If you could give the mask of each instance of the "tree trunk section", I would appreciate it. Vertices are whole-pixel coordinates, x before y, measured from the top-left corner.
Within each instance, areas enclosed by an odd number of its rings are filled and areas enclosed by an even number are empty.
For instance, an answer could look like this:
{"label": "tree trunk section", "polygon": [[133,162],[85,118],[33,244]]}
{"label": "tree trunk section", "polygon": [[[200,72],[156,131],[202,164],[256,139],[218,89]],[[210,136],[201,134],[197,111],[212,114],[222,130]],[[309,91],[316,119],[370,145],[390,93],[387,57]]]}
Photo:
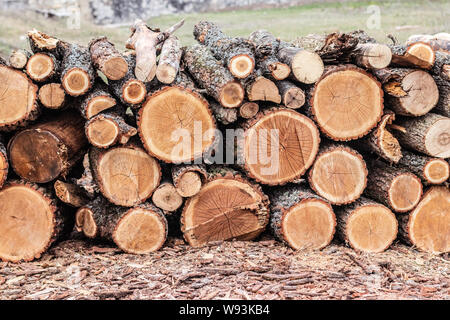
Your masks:
{"label": "tree trunk section", "polygon": [[175,79],[177,75],[180,68],[180,62],[182,53],[181,43],[176,36],[171,36],[164,42],[156,71],[156,76],[159,81],[166,84],[171,84]]}
{"label": "tree trunk section", "polygon": [[277,86],[279,90],[281,97],[282,103],[287,107],[293,109],[297,109],[303,106],[305,102],[305,95],[304,91],[289,81],[285,80],[286,81],[281,81],[277,82]]}
{"label": "tree trunk section", "polygon": [[181,207],[183,203],[183,199],[176,189],[173,184],[168,181],[163,181],[154,192],[152,196],[152,200],[153,204],[159,208],[164,212],[171,213],[177,210]]}
{"label": "tree trunk section", "polygon": [[117,50],[114,45],[105,37],[101,37],[93,40],[89,43],[89,49],[93,65],[96,69],[102,72],[108,79],[113,80],[120,80],[127,74],[128,70],[128,66],[127,62],[121,54]]}
{"label": "tree trunk section", "polygon": [[54,110],[61,109],[64,107],[67,101],[66,94],[63,87],[60,83],[49,83],[40,87],[38,96],[41,103],[46,108]]}
{"label": "tree trunk section", "polygon": [[13,50],[9,58],[9,65],[14,68],[20,70],[24,69],[27,64],[28,60],[31,56],[32,54],[26,50],[20,49],[16,50]]}
{"label": "tree trunk section", "polygon": [[272,102],[278,104],[281,102],[281,97],[278,89],[274,82],[262,76],[256,76],[254,80],[249,81],[248,85],[245,85],[247,94],[249,101],[265,101]]}
{"label": "tree trunk section", "polygon": [[207,173],[205,165],[195,165],[179,165],[172,167],[171,173],[174,185],[177,191],[181,196],[186,198],[191,197],[195,195],[200,191],[203,184],[207,179]]}
{"label": "tree trunk section", "polygon": [[213,113],[216,120],[224,125],[228,125],[235,122],[237,120],[238,116],[238,110],[235,108],[227,108],[223,107],[218,103],[214,101],[209,101],[209,105]]}
{"label": "tree trunk section", "polygon": [[59,57],[60,51],[58,47],[58,43],[61,42],[60,40],[37,30],[33,29],[27,33],[29,44],[31,49],[33,53],[41,53],[39,52],[50,53]]}
{"label": "tree trunk section", "polygon": [[81,102],[77,105],[81,114],[85,119],[89,119],[103,111],[114,107],[117,103],[116,99],[108,92],[108,87],[99,79],[95,84],[93,90],[86,95],[86,96],[82,98]]}
{"label": "tree trunk section", "polygon": [[59,63],[56,59],[52,54],[42,53],[36,53],[29,58],[26,67],[26,72],[31,79],[37,82],[45,82],[54,78],[57,74],[59,67]]}
{"label": "tree trunk section", "polygon": [[392,64],[397,65],[403,67],[416,68],[427,69],[431,69],[435,61],[435,52],[429,44],[422,42],[416,42],[406,46],[400,45],[396,45],[391,47],[392,53]]}
{"label": "tree trunk section", "polygon": [[250,119],[254,117],[258,114],[259,110],[259,106],[257,103],[253,102],[244,102],[239,109],[239,116],[245,119]]}
{"label": "tree trunk section", "polygon": [[75,184],[69,183],[60,180],[56,180],[53,186],[55,193],[59,200],[71,206],[76,208],[81,207],[85,205],[89,202],[89,198],[86,194],[83,188],[80,187]]}
{"label": "tree trunk section", "polygon": [[437,35],[413,35],[409,37],[406,43],[406,45],[410,45],[416,42],[421,42],[429,44],[433,50],[437,52],[437,51],[449,54],[450,52],[450,40],[447,38],[440,37],[439,34],[435,34]]}
{"label": "tree trunk section", "polygon": [[450,54],[445,54],[440,52],[436,52],[436,60],[434,65],[431,71],[432,76],[435,81],[438,88],[439,94],[439,100],[435,108],[433,108],[433,112],[443,115],[450,118]]}

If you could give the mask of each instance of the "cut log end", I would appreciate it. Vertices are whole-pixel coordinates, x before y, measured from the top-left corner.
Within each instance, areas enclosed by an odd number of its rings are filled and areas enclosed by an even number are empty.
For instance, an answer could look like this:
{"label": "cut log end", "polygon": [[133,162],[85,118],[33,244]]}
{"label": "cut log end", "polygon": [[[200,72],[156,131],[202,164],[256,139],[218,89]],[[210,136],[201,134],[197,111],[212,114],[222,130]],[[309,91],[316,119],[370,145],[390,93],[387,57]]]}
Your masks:
{"label": "cut log end", "polygon": [[407,49],[405,54],[399,62],[394,56],[394,62],[402,65],[409,66],[413,66],[425,69],[430,69],[433,65],[435,61],[435,53],[431,46],[423,42],[416,42],[410,45],[409,45]]}
{"label": "cut log end", "polygon": [[98,233],[98,227],[96,224],[93,216],[94,214],[91,209],[84,207],[77,210],[75,217],[75,227],[78,232],[83,232],[83,234],[88,238],[92,238],[90,239],[96,238],[96,237]]}
{"label": "cut log end", "polygon": [[30,78],[38,82],[45,81],[54,74],[55,66],[54,60],[48,55],[41,53],[37,53],[30,57],[26,66],[26,71]]}
{"label": "cut log end", "polygon": [[0,242],[0,260],[15,262],[24,261],[30,261],[36,258],[39,258],[52,242],[55,231],[55,208],[49,198],[35,188],[25,184],[12,184],[3,188],[0,192],[0,233],[5,240]]}
{"label": "cut log end", "polygon": [[194,171],[188,171],[180,176],[179,178],[178,176],[178,181],[176,191],[183,197],[190,197],[196,195],[200,190],[202,186],[202,180],[199,173],[198,173]]}
{"label": "cut log end", "polygon": [[174,186],[170,183],[165,182],[161,184],[155,191],[152,196],[152,200],[155,205],[156,206],[161,209],[168,212],[173,212],[177,210],[182,205],[183,201],[182,197]]}
{"label": "cut log end", "polygon": [[362,44],[357,47],[358,53],[356,57],[356,63],[361,66],[368,68],[375,69],[381,69],[387,67],[391,63],[392,57],[392,51],[387,45],[374,43],[369,43],[365,44]]}
{"label": "cut log end", "polygon": [[85,112],[86,113],[86,117],[89,119],[93,117],[103,111],[111,108],[116,105],[116,100],[110,96],[105,96],[101,95],[93,98],[88,102]]}
{"label": "cut log end", "polygon": [[243,87],[238,83],[233,81],[228,83],[220,89],[220,96],[219,101],[222,106],[228,108],[235,108],[241,105],[241,104],[244,99],[245,93]]}
{"label": "cut log end", "polygon": [[390,206],[394,211],[399,212],[406,212],[411,210],[416,207],[420,200],[422,195],[422,183],[418,177],[410,173],[402,173],[393,179],[389,189],[389,202]]}
{"label": "cut log end", "polygon": [[335,216],[332,207],[325,201],[318,199],[311,198],[303,200],[286,211],[283,216],[281,223],[281,228],[284,239],[291,247],[297,250],[309,249],[318,250],[327,246],[333,238],[336,224]]}
{"label": "cut log end", "polygon": [[242,118],[247,119],[253,118],[259,111],[259,106],[257,103],[253,102],[245,102],[239,109],[239,114]]}
{"label": "cut log end", "polygon": [[90,143],[94,146],[100,148],[106,148],[116,143],[117,139],[119,138],[120,130],[118,124],[112,120],[104,117],[100,118],[94,119],[86,126],[86,135]]}
{"label": "cut log end", "polygon": [[239,54],[241,55],[237,55],[230,59],[228,66],[229,69],[233,76],[237,77],[235,78],[243,79],[249,76],[253,71],[255,67],[255,62],[253,58],[245,54]]}
{"label": "cut log end", "polygon": [[143,82],[140,81],[135,79],[132,79],[125,84],[122,89],[123,98],[127,103],[135,105],[141,103],[145,99],[147,92],[146,88]]}
{"label": "cut log end", "polygon": [[109,80],[119,80],[121,79],[127,74],[128,70],[128,66],[127,61],[122,57],[118,56],[109,59],[104,63],[101,69],[101,70]]}
{"label": "cut log end", "polygon": [[46,84],[39,89],[39,99],[43,106],[50,109],[58,109],[64,106],[65,99],[66,95],[64,90],[60,83],[50,83]]}
{"label": "cut log end", "polygon": [[30,54],[26,52],[28,51],[22,50],[14,50],[10,56],[9,59],[9,63],[13,68],[20,69],[24,69],[27,64]]}
{"label": "cut log end", "polygon": [[81,207],[88,203],[88,199],[82,188],[74,184],[69,183],[61,181],[62,180],[57,180],[54,184],[54,190],[57,197],[63,202],[73,207]]}
{"label": "cut log end", "polygon": [[293,109],[297,109],[303,106],[305,102],[305,96],[304,92],[300,88],[292,87],[285,91],[282,98],[283,104],[287,107]]}
{"label": "cut log end", "polygon": [[248,98],[251,101],[269,101],[278,104],[281,102],[281,97],[278,89],[274,82],[264,77],[261,76],[256,78],[254,82],[247,88]]}
{"label": "cut log end", "polygon": [[296,79],[300,82],[307,84],[312,84],[318,81],[322,75],[324,71],[324,65],[322,60],[318,54],[304,50],[300,50],[294,57],[291,64],[292,72]]}
{"label": "cut log end", "polygon": [[156,76],[159,81],[165,84],[172,84],[175,79],[177,75],[177,69],[172,66],[168,64],[159,64],[156,71]]}
{"label": "cut log end", "polygon": [[444,158],[450,158],[450,118],[442,118],[434,123],[428,130],[425,136],[425,147],[428,151],[428,154],[435,157]]}
{"label": "cut log end", "polygon": [[167,222],[161,214],[149,208],[136,207],[129,210],[119,221],[112,235],[114,241],[120,249],[128,253],[137,254],[145,254],[159,250],[165,243],[167,236]]}
{"label": "cut log end", "polygon": [[79,96],[85,94],[89,90],[92,85],[91,81],[90,76],[86,71],[80,68],[73,68],[66,72],[62,80],[62,84],[65,90],[69,95],[74,96]]}
{"label": "cut log end", "polygon": [[287,78],[290,75],[291,71],[290,67],[286,64],[279,62],[275,62],[277,63],[272,63],[269,67],[270,73],[272,77],[276,80],[283,80]]}
{"label": "cut log end", "polygon": [[397,235],[398,224],[395,216],[389,209],[384,206],[375,204],[368,204],[359,207],[352,211],[347,221],[345,231],[347,235],[349,244],[355,249],[365,252],[381,252],[387,249],[395,239]]}
{"label": "cut log end", "polygon": [[450,167],[449,163],[442,159],[433,159],[428,161],[423,170],[423,174],[429,184],[439,184],[443,183],[449,179],[450,173]]}

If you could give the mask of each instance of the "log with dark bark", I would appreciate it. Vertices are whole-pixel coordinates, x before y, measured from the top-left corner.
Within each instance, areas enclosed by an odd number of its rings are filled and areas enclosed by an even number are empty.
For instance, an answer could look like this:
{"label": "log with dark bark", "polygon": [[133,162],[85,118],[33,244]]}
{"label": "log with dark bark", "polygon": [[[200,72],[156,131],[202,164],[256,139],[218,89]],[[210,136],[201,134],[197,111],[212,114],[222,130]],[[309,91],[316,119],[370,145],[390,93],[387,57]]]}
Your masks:
{"label": "log with dark bark", "polygon": [[237,120],[238,116],[238,109],[234,108],[226,108],[222,106],[218,103],[214,101],[209,101],[209,105],[213,113],[216,120],[224,125],[228,125],[235,122]]}
{"label": "log with dark bark", "polygon": [[402,217],[399,222],[400,226],[399,233],[402,239],[408,243],[413,245],[423,251],[429,252],[434,254],[438,254],[450,252],[450,243],[448,240],[450,236],[450,191],[448,187],[442,186],[434,186],[427,191],[418,205],[410,214]]}
{"label": "log with dark bark", "polygon": [[83,95],[89,91],[93,85],[95,77],[94,69],[92,65],[91,57],[88,48],[74,44],[70,44],[58,42],[58,49],[62,52],[63,56],[61,70],[61,82],[67,94],[74,96],[79,96]]}
{"label": "log with dark bark", "polygon": [[172,167],[171,173],[173,182],[176,189],[179,194],[183,197],[191,197],[197,194],[200,190],[202,186],[207,180],[207,168],[203,165],[191,164],[193,165],[179,165]]}
{"label": "log with dark bark", "polygon": [[255,48],[254,48],[257,64],[257,68],[261,71],[263,75],[267,76],[272,79],[277,80],[282,80],[286,79],[289,75],[291,71],[290,67],[287,64],[280,62],[276,56],[279,48],[279,41],[271,34],[265,30],[259,30],[254,32],[249,36],[249,40],[254,43]]}
{"label": "log with dark bark", "polygon": [[57,74],[59,70],[59,63],[53,55],[48,53],[36,53],[31,56],[28,60],[26,67],[26,72],[31,79],[37,82],[45,82],[54,78]]}
{"label": "log with dark bark", "polygon": [[416,175],[421,179],[423,184],[439,184],[443,183],[448,180],[450,173],[450,167],[447,161],[443,159],[430,157],[410,152],[403,150],[403,155],[398,164]]}
{"label": "log with dark bark", "polygon": [[433,108],[433,112],[443,115],[450,118],[450,54],[445,54],[440,52],[436,52],[436,60],[434,65],[430,72],[431,72],[432,76],[435,81],[439,91],[439,100],[435,108]]}
{"label": "log with dark bark", "polygon": [[82,100],[77,105],[79,110],[81,114],[85,119],[89,119],[103,111],[115,107],[117,102],[115,98],[108,92],[108,88],[104,82],[98,79],[95,83],[92,91],[82,98]]}
{"label": "log with dark bark", "polygon": [[134,71],[136,63],[136,56],[132,53],[128,53],[130,54],[125,55],[125,59],[128,65],[128,71],[122,79],[118,80],[109,80],[109,87],[114,95],[120,100],[122,104],[135,108],[139,107],[144,100],[147,94],[147,89],[144,83],[136,78],[134,74]]}
{"label": "log with dark bark", "polygon": [[422,70],[399,68],[383,68],[385,69],[374,70],[374,74],[381,82],[386,93],[385,99],[387,104],[397,114],[408,116],[421,116],[428,112],[437,104],[439,97],[438,87],[430,74]]}
{"label": "log with dark bark", "polygon": [[321,249],[327,246],[333,238],[336,225],[336,218],[332,207],[326,200],[316,195],[306,187],[298,185],[280,187],[272,191],[269,195],[270,199],[271,217],[270,224],[272,231],[277,238],[291,247],[296,250],[307,249]]}
{"label": "log with dark bark", "polygon": [[17,133],[9,142],[8,147],[11,167],[20,177],[30,182],[43,183],[49,182],[61,176],[64,176],[73,165],[79,160],[83,154],[83,150],[87,147],[87,141],[83,133],[84,121],[75,111],[69,111],[58,115],[44,122],[37,124]]}
{"label": "log with dark bark", "polygon": [[137,129],[129,125],[119,113],[106,111],[94,116],[85,123],[85,133],[87,138],[91,145],[98,148],[108,148],[118,143],[121,144],[126,144],[130,139],[137,134]]}
{"label": "log with dark bark", "polygon": [[281,96],[281,100],[284,106],[293,109],[297,109],[301,107],[305,104],[305,94],[303,90],[291,82],[286,80],[280,81],[276,83],[279,90]]}
{"label": "log with dark bark", "polygon": [[156,71],[156,76],[159,81],[166,84],[171,84],[175,79],[177,75],[180,68],[180,62],[182,53],[181,43],[176,36],[171,36],[164,42]]}
{"label": "log with dark bark", "polygon": [[40,101],[43,106],[49,109],[62,109],[65,105],[68,99],[67,98],[64,89],[60,83],[49,83],[40,87],[38,95]]}
{"label": "log with dark bark", "polygon": [[353,140],[361,137],[369,133],[369,131],[375,127],[383,114],[383,93],[380,83],[372,76],[363,70],[351,65],[345,65],[343,66],[332,66],[328,67],[324,75],[316,84],[313,91],[311,101],[311,112],[322,132],[330,138],[334,140],[341,141]]}
{"label": "log with dark bark", "polygon": [[234,108],[239,107],[244,98],[245,93],[241,84],[235,80],[230,72],[219,64],[207,47],[198,45],[194,45],[186,49],[183,57],[186,68],[199,85],[206,90],[208,94],[221,104],[223,107]]}
{"label": "log with dark bark", "polygon": [[246,89],[247,95],[249,101],[265,101],[272,102],[278,104],[281,102],[281,97],[278,88],[274,82],[260,75],[256,75],[252,80],[246,79],[244,85]]}
{"label": "log with dark bark", "polygon": [[32,54],[28,51],[23,49],[19,49],[17,50],[13,50],[10,56],[9,57],[9,65],[14,68],[20,70],[24,69],[27,64],[28,60],[31,56]]}
{"label": "log with dark bark", "polygon": [[319,195],[323,197],[335,205],[339,205],[351,203],[360,197],[366,186],[368,173],[365,162],[360,154],[354,150],[342,144],[322,144],[317,157],[309,173],[309,182],[312,189]]}
{"label": "log with dark bark", "polygon": [[259,106],[257,103],[253,102],[244,102],[239,108],[239,116],[245,119],[250,119],[257,115],[257,114],[259,111]]}
{"label": "log with dark bark", "polygon": [[179,87],[166,87],[150,95],[139,111],[138,119],[137,123],[140,137],[147,151],[152,155],[165,162],[180,163],[201,158],[205,152],[209,151],[215,140],[215,122],[208,105],[207,101],[199,95],[190,90]]}
{"label": "log with dark bark", "polygon": [[0,99],[2,107],[0,109],[0,131],[12,131],[18,128],[26,126],[30,121],[34,121],[39,115],[39,108],[37,103],[38,87],[22,72],[4,65],[0,62]]}
{"label": "log with dark bark", "polygon": [[426,34],[418,35],[414,35],[410,36],[406,42],[406,46],[412,44],[416,42],[421,42],[429,44],[431,46],[433,50],[437,52],[437,51],[445,53],[450,53],[450,38],[448,33],[437,33],[439,34],[431,35]]}
{"label": "log with dark bark", "polygon": [[99,189],[105,198],[114,204],[128,207],[132,207],[142,203],[149,198],[160,183],[161,173],[161,169],[157,161],[146,153],[143,149],[132,145],[125,145],[111,148],[107,150],[93,148],[90,150],[89,155],[92,172]]}
{"label": "log with dark bark", "polygon": [[269,185],[281,185],[295,180],[301,177],[312,164],[315,158],[319,147],[320,139],[318,130],[312,120],[290,109],[278,108],[261,111],[255,118],[248,121],[244,126],[245,131],[242,143],[242,149],[243,154],[239,160],[250,177],[261,183]]}
{"label": "log with dark bark", "polygon": [[417,176],[406,170],[399,168],[392,167],[381,161],[372,161],[369,165],[369,173],[367,186],[364,191],[365,195],[387,206],[395,212],[407,212],[413,209],[420,201],[422,194],[422,185],[421,181]]}
{"label": "log with dark bark", "polygon": [[0,134],[0,189],[1,189],[7,178],[9,169],[8,157],[6,149],[3,143],[2,137]]}
{"label": "log with dark bark", "polygon": [[163,181],[154,192],[152,196],[152,200],[153,204],[162,210],[166,213],[171,213],[175,211],[181,207],[183,203],[183,199],[182,197],[172,183],[168,181]]}
{"label": "log with dark bark", "polygon": [[86,205],[90,200],[86,193],[85,193],[84,189],[75,184],[62,181],[63,180],[56,180],[53,186],[55,193],[59,200],[73,207],[80,207]]}
{"label": "log with dark bark", "polygon": [[253,72],[255,65],[255,58],[253,53],[254,45],[249,41],[242,38],[232,38],[225,35],[216,24],[206,21],[201,21],[194,26],[194,31],[193,33],[196,40],[210,49],[217,60],[222,60],[234,77],[241,79],[248,77]]}
{"label": "log with dark bark", "polygon": [[37,185],[19,181],[10,181],[0,192],[0,259],[4,261],[16,262],[25,261],[31,261],[40,257],[49,247],[53,243],[71,227],[67,216],[57,207],[56,202],[45,188]]}
{"label": "log with dark bark", "polygon": [[184,206],[181,218],[182,231],[187,242],[191,245],[196,247],[201,246],[213,241],[230,240],[234,239],[239,240],[251,240],[258,236],[265,228],[268,222],[269,218],[268,198],[263,193],[258,185],[252,184],[236,174],[227,173],[223,176],[218,174],[202,187],[199,193],[188,199]]}
{"label": "log with dark bark", "polygon": [[391,46],[392,54],[392,64],[397,66],[413,68],[430,69],[433,65],[435,61],[435,52],[429,44],[422,42],[416,42],[406,46],[402,45],[397,45]]}
{"label": "log with dark bark", "polygon": [[90,53],[92,62],[94,67],[98,70],[102,72],[108,79],[113,80],[120,80],[127,74],[128,70],[128,66],[127,62],[124,58],[118,51],[112,43],[108,41],[107,37],[102,37],[91,40],[88,46]]}
{"label": "log with dark bark", "polygon": [[403,147],[423,153],[433,157],[446,158],[450,157],[450,118],[433,113],[429,113],[421,117],[412,119],[401,119],[395,123],[406,129],[404,131],[396,130],[395,134],[400,143]]}
{"label": "log with dark bark", "polygon": [[353,203],[336,209],[336,215],[338,223],[337,230],[337,235],[354,249],[363,252],[381,252],[387,249],[396,238],[398,230],[398,223],[395,215],[386,207],[380,204],[365,198],[360,198]]}
{"label": "log with dark bark", "polygon": [[143,204],[130,208],[117,207],[110,204],[101,197],[99,197],[88,204],[82,207],[77,211],[75,221],[75,227],[79,232],[83,232],[86,237],[91,238],[98,238],[112,241],[122,250],[128,253],[139,254],[145,254],[159,250],[166,241],[168,229],[166,219],[160,210],[154,206],[148,203]]}

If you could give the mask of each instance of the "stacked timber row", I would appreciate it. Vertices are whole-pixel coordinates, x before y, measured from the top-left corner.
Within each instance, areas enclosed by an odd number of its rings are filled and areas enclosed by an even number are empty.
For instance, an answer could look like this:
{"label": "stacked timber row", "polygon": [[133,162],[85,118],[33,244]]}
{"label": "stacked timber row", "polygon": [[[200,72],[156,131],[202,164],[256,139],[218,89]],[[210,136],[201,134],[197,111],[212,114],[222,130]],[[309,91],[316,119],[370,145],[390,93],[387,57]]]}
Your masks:
{"label": "stacked timber row", "polygon": [[295,249],[323,249],[335,236],[356,250],[367,252],[379,252],[388,248],[397,237],[425,251],[439,253],[450,252],[450,193],[449,189],[450,125],[450,60],[448,38],[435,36],[412,37],[407,44],[381,44],[362,31],[304,36],[289,43],[264,30],[257,30],[245,38],[226,35],[216,24],[204,21],[195,25],[193,35],[199,44],[184,48],[174,33],[183,25],[183,20],[165,31],[149,27],[139,19],[132,27],[126,52],[120,52],[105,36],[94,39],[85,46],[70,43],[36,30],[28,32],[30,48],[13,51],[8,61],[0,60],[0,259],[13,262],[37,259],[57,240],[78,231],[87,238],[112,242],[127,253],[144,254],[160,249],[170,234],[182,234],[191,246],[201,246],[224,240],[253,240],[268,229],[282,242]]}

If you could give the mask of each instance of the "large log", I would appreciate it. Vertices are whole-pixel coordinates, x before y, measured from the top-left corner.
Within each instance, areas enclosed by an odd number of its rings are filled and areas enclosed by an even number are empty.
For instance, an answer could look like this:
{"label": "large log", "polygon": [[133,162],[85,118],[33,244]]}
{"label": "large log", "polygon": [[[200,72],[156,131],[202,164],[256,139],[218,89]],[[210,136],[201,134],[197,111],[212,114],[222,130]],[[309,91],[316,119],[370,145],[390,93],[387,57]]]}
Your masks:
{"label": "large log", "polygon": [[383,93],[380,83],[372,76],[363,70],[354,66],[348,65],[334,67],[332,66],[328,67],[325,73],[319,81],[315,85],[310,104],[312,114],[322,132],[330,138],[334,140],[341,141],[353,140],[361,137],[365,135],[376,126],[383,113]]}
{"label": "large log", "polygon": [[53,243],[62,235],[66,233],[74,224],[70,225],[70,219],[57,208],[56,202],[46,189],[30,183],[15,181],[11,181],[0,190],[0,259],[4,261],[16,262],[25,261],[30,261],[40,257],[49,247]]}
{"label": "large log", "polygon": [[209,110],[207,101],[197,94],[190,90],[179,87],[166,87],[150,95],[139,111],[137,124],[140,137],[146,149],[149,153],[157,158],[166,162],[180,163],[201,158],[213,145],[215,138],[215,122],[210,110]]}
{"label": "large log", "polygon": [[429,113],[421,117],[412,119],[407,118],[398,120],[397,124],[406,130],[396,130],[395,134],[401,145],[408,149],[417,151],[433,157],[446,158],[450,157],[450,118],[433,113]]}
{"label": "large log", "polygon": [[241,79],[248,77],[253,72],[255,65],[255,58],[253,52],[253,44],[248,40],[241,38],[232,38],[225,35],[216,24],[206,21],[201,21],[194,26],[194,31],[193,33],[196,40],[210,49],[217,60],[222,60],[234,77]]}
{"label": "large log", "polygon": [[43,106],[49,109],[57,110],[58,109],[62,109],[65,105],[68,99],[67,98],[64,89],[60,83],[49,83],[40,87],[38,96],[40,101]]}
{"label": "large log", "polygon": [[398,164],[408,170],[417,175],[421,179],[423,184],[439,184],[443,183],[448,180],[450,173],[450,167],[447,161],[443,159],[430,157],[410,152],[403,150],[403,155]]}
{"label": "large log", "polygon": [[224,107],[233,108],[237,107],[242,103],[245,94],[244,90],[239,82],[235,81],[231,73],[226,69],[218,64],[218,62],[206,46],[195,45],[185,49],[183,60],[188,71],[200,86],[205,89],[207,93],[217,101]]}
{"label": "large log", "polygon": [[450,191],[448,187],[442,186],[434,186],[427,191],[418,205],[410,214],[402,217],[399,222],[400,226],[399,233],[402,239],[420,249],[427,252],[438,254],[450,252]]}
{"label": "large log", "polygon": [[89,157],[93,175],[100,191],[104,197],[114,204],[127,207],[133,207],[142,203],[149,198],[160,183],[161,173],[161,169],[157,161],[149,155],[142,149],[133,145],[128,145],[114,147],[107,150],[92,148],[89,153]]}
{"label": "large log", "polygon": [[179,194],[183,197],[191,197],[195,195],[200,191],[202,186],[207,179],[207,173],[205,165],[198,165],[194,164],[192,165],[179,165],[172,167],[171,173],[173,182],[176,189]]}
{"label": "large log", "polygon": [[322,144],[317,157],[309,173],[309,182],[312,189],[319,195],[323,197],[335,205],[339,205],[351,203],[360,197],[366,186],[368,173],[365,162],[359,153],[352,149],[344,145],[338,144]]}
{"label": "large log", "polygon": [[439,97],[438,87],[430,74],[422,70],[399,68],[383,68],[385,69],[374,70],[373,73],[381,82],[386,93],[386,102],[392,110],[398,114],[408,116],[420,116],[427,113],[437,104]]}
{"label": "large log", "polygon": [[191,245],[196,247],[204,245],[210,242],[216,241],[237,239],[238,240],[251,240],[258,236],[265,228],[269,219],[268,197],[261,191],[260,186],[252,184],[236,174],[226,173],[223,177],[219,174],[204,185],[198,194],[188,199],[184,206],[181,218],[182,231],[187,242]]}
{"label": "large log", "polygon": [[91,40],[88,46],[90,53],[93,65],[96,69],[102,72],[108,79],[113,80],[120,80],[127,74],[128,70],[128,63],[124,58],[117,50],[112,43],[108,41],[107,37],[102,37]]}
{"label": "large log", "polygon": [[271,216],[270,225],[275,236],[280,240],[296,250],[307,249],[321,249],[327,246],[331,241],[335,232],[336,220],[333,209],[329,203],[324,199],[316,195],[311,191],[305,187],[298,185],[280,187],[274,190],[269,194],[270,200]]}
{"label": "large log", "polygon": [[244,135],[241,148],[243,154],[239,160],[250,177],[261,183],[269,185],[281,185],[295,180],[301,177],[312,164],[316,156],[320,141],[319,133],[317,128],[313,122],[307,117],[289,109],[279,108],[275,108],[261,112],[254,118],[248,121],[244,125]]}
{"label": "large log", "polygon": [[404,67],[415,68],[430,69],[433,65],[435,61],[435,52],[429,44],[422,42],[416,42],[409,45],[397,45],[391,46],[392,54],[392,64],[398,66]]}
{"label": "large log", "polygon": [[167,222],[164,216],[160,210],[149,203],[141,204],[132,208],[117,207],[110,204],[102,197],[98,197],[93,201],[79,209],[76,214],[75,227],[79,232],[83,232],[86,237],[91,238],[98,238],[113,241],[119,248],[128,253],[137,254],[145,254],[159,250],[165,242],[167,237]]}
{"label": "large log", "polygon": [[367,186],[364,192],[367,196],[387,206],[395,212],[407,212],[413,209],[419,202],[421,198],[423,189],[421,181],[417,176],[406,170],[399,168],[392,167],[380,161],[372,161],[369,165],[369,173]]}
{"label": "large log", "polygon": [[45,82],[54,78],[57,74],[59,70],[59,63],[53,55],[48,53],[36,53],[29,58],[26,67],[26,72],[30,78],[36,82]]}
{"label": "large log", "polygon": [[180,68],[180,62],[182,53],[181,43],[176,36],[171,36],[164,42],[159,59],[158,65],[156,71],[156,76],[159,81],[166,84],[171,84],[175,79],[177,75]]}
{"label": "large log", "polygon": [[49,182],[61,176],[64,176],[73,165],[81,158],[83,150],[87,147],[87,141],[83,133],[84,121],[75,111],[70,111],[55,116],[44,122],[37,124],[17,133],[10,141],[8,145],[8,149],[12,168],[20,177],[30,182],[43,183]]}
{"label": "large log", "polygon": [[396,217],[388,208],[380,204],[365,198],[360,198],[350,205],[339,207],[336,211],[336,215],[338,223],[337,228],[337,235],[348,244],[356,250],[364,252],[381,252],[387,249],[396,238],[397,234],[398,224]]}

